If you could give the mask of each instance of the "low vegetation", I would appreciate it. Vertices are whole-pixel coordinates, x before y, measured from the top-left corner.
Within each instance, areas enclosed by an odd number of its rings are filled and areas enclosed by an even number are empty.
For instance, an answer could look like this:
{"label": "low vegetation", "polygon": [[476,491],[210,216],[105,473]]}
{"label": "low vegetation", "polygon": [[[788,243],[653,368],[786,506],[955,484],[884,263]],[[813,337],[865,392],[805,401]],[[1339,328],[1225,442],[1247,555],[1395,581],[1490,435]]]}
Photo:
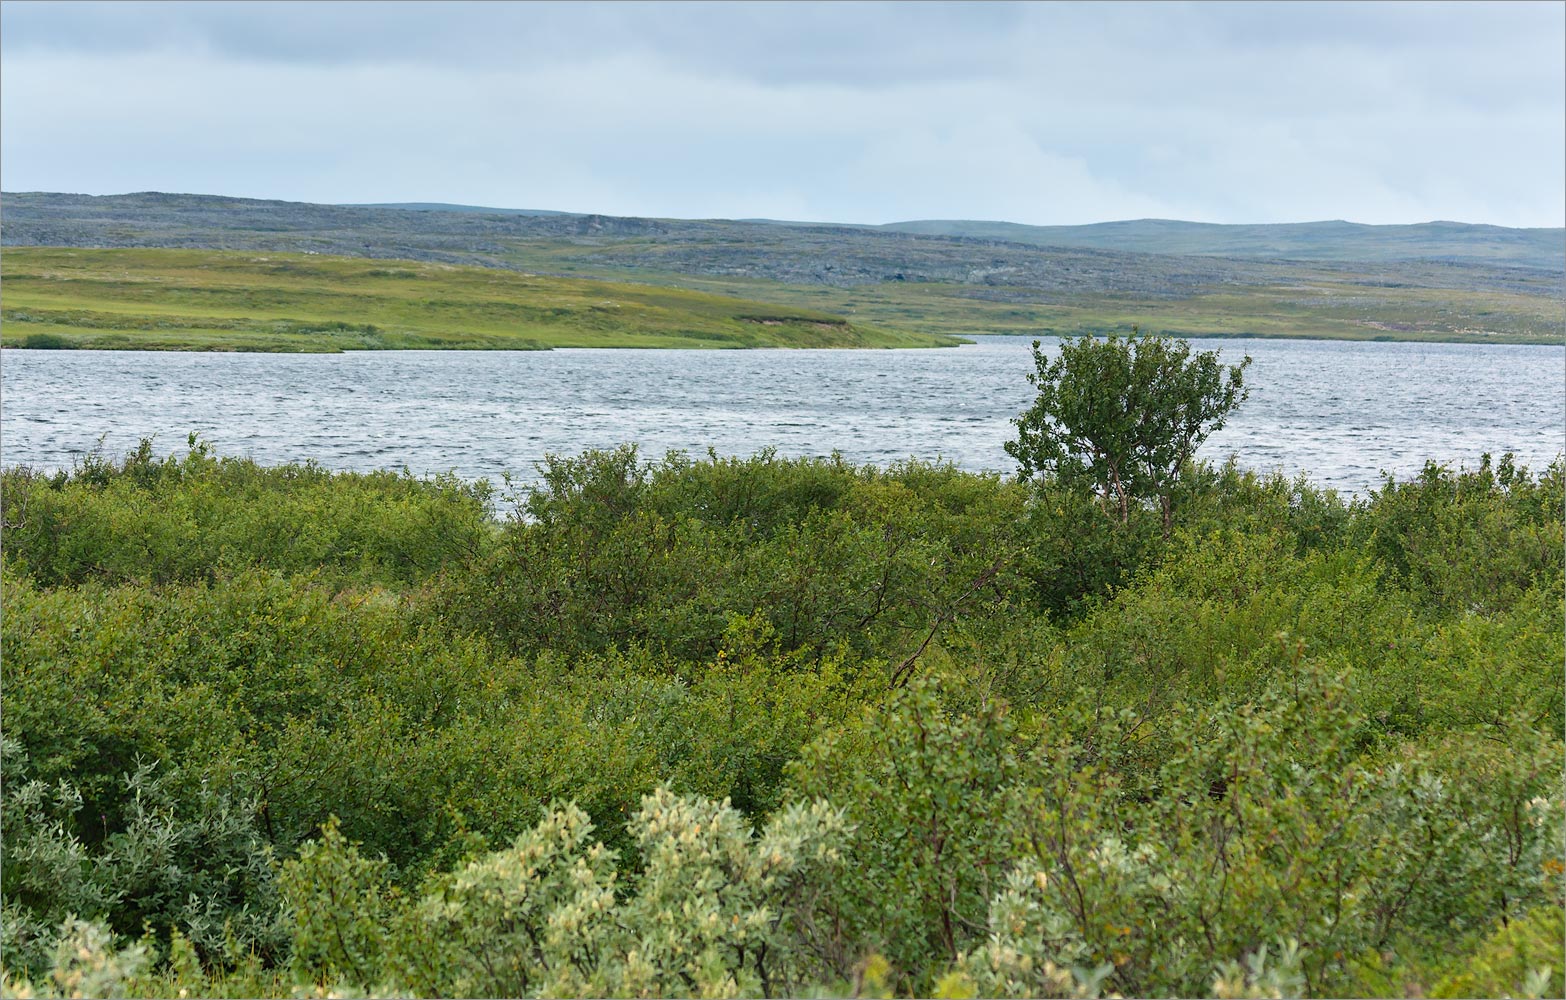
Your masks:
{"label": "low vegetation", "polygon": [[1174,484],[1168,529],[1156,498],[1108,510],[1089,483],[968,474],[940,464],[861,469],[835,459],[644,457],[631,448],[550,459],[528,486],[259,466],[193,445],[179,456],[92,457],[65,474],[4,470],[3,988],[13,996],[337,995],[1560,996],[1563,990],[1563,465],[1533,473],[1503,459],[1463,471],[1434,466],[1358,500],[1233,467],[1187,466]]}
{"label": "low vegetation", "polygon": [[211,250],[6,248],[3,261],[5,294],[0,343],[7,347],[325,352],[384,349],[544,349],[554,347],[921,347],[954,345],[959,341],[945,335],[908,333],[853,324],[836,314],[663,287],[552,277],[448,264],[371,260],[304,253],[257,253]]}
{"label": "low vegetation", "polygon": [[[96,197],[32,192],[5,194],[5,249],[46,247],[234,250],[271,258],[292,254],[379,258],[378,269],[408,270],[407,260],[689,289],[833,317],[876,329],[939,336],[1002,334],[1070,336],[1141,329],[1174,336],[1289,337],[1489,343],[1559,343],[1563,320],[1561,230],[1524,230],[1442,223],[1403,227],[1322,223],[1252,226],[1213,226],[1154,220],[1076,227],[1034,227],[997,223],[941,222],[878,227],[464,211],[412,211],[395,207],[318,205],[214,196],[150,193]],[[476,315],[449,312],[412,325],[443,340],[453,328],[481,337],[492,332]],[[350,308],[323,318],[390,331],[393,325]],[[315,321],[316,312],[268,314],[267,319]],[[507,327],[513,340],[551,337]],[[352,331],[341,331],[341,346],[356,346]],[[794,343],[740,338],[740,344]],[[53,332],[15,329],[16,337]]]}
{"label": "low vegetation", "polygon": [[[1355,272],[1331,273],[1304,266],[1292,275],[1243,280],[1215,274],[1172,295],[1166,289],[1127,291],[996,285],[945,280],[871,282],[847,288],[786,279],[781,281],[719,273],[715,257],[712,269],[695,274],[660,267],[658,260],[629,263],[582,247],[534,244],[508,255],[518,266],[663,284],[835,312],[857,321],[903,329],[960,336],[1000,334],[1032,337],[1128,334],[1135,328],[1176,337],[1292,338],[1373,341],[1409,341],[1490,344],[1558,344],[1566,310],[1561,303],[1560,276],[1529,277],[1529,287],[1438,287],[1399,277],[1377,278]],[[1167,277],[1150,268],[1155,281]]]}

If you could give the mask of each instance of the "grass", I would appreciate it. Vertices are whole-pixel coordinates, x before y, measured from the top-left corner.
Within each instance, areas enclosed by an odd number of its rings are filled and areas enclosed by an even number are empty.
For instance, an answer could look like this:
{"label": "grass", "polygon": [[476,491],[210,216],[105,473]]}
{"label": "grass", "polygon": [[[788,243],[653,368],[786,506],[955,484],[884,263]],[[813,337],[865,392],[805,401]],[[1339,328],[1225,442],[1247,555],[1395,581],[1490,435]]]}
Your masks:
{"label": "grass", "polygon": [[72,249],[12,247],[0,261],[4,292],[0,345],[7,347],[297,352],[391,349],[546,349],[554,347],[744,348],[749,347],[926,347],[954,345],[957,339],[941,333],[907,332],[851,321],[831,311],[668,287],[533,275],[489,268],[288,253],[155,249]]}
{"label": "grass", "polygon": [[[1364,227],[1342,223],[1219,228],[1155,220],[1058,230],[983,223],[932,223],[937,229],[1051,242],[1065,237],[1114,250],[912,235],[875,229],[694,220],[538,217],[360,208],[151,193],[106,197],[8,193],[5,339],[9,345],[327,350],[397,347],[700,346],[919,346],[971,334],[1063,335],[1141,329],[1177,335],[1559,344],[1566,333],[1558,232],[1465,226]],[[182,247],[187,256],[141,250],[63,252],[59,247]]]}
{"label": "grass", "polygon": [[884,282],[848,288],[784,283],[753,277],[679,273],[594,260],[590,248],[553,241],[516,243],[504,262],[551,275],[437,263],[286,253],[208,250],[7,248],[0,264],[5,290],[0,345],[14,347],[320,352],[383,349],[546,349],[552,347],[940,347],[977,333],[1042,336],[1141,330],[1190,337],[1228,336],[1489,343],[1561,343],[1566,310],[1558,297],[1490,288],[1442,288],[1375,281],[1328,267],[1304,270],[1290,283],[1206,285],[1180,296],[1048,291],[1023,287],[927,282]]}
{"label": "grass", "polygon": [[1559,344],[1566,333],[1566,304],[1555,294],[1529,294],[1495,289],[1447,288],[1375,282],[1366,275],[1331,267],[1300,266],[1296,279],[1278,284],[1220,284],[1203,286],[1186,295],[1143,296],[1108,292],[1065,293],[1020,287],[928,282],[885,282],[849,288],[780,283],[757,278],[716,276],[617,267],[594,261],[582,248],[543,241],[517,246],[507,258],[513,264],[575,275],[619,276],[650,283],[756,299],[794,308],[821,310],[876,326],[960,337],[993,334],[1060,336],[1129,331],[1133,325],[1149,332],[1191,337],[1247,337],[1520,344]]}

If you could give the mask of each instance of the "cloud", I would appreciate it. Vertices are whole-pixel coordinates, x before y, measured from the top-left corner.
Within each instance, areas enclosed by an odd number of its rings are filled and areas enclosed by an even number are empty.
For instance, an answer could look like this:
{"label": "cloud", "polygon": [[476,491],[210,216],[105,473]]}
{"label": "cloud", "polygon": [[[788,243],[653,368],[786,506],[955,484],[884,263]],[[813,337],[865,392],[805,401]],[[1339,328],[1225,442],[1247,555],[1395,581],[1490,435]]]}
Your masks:
{"label": "cloud", "polygon": [[775,83],[798,81],[866,82],[985,73],[984,62],[1026,10],[1008,3],[924,3],[894,7],[879,3],[509,3],[471,2],[382,4],[369,11],[360,2],[135,3],[131,2],[35,3],[7,3],[6,44],[9,51],[50,50],[110,54],[173,48],[200,48],[225,58],[316,65],[399,62],[463,67],[572,62],[604,53],[657,54],[671,63]]}
{"label": "cloud", "polygon": [[678,217],[768,216],[873,222],[944,216],[1061,224],[1153,215],[1239,223],[1341,217],[1372,223],[1441,219],[1560,226],[1566,213],[1566,70],[1559,42],[1566,25],[1561,5],[1386,5],[654,4],[7,4],[0,8],[0,166],[7,190],[185,190],[321,201],[429,200]]}

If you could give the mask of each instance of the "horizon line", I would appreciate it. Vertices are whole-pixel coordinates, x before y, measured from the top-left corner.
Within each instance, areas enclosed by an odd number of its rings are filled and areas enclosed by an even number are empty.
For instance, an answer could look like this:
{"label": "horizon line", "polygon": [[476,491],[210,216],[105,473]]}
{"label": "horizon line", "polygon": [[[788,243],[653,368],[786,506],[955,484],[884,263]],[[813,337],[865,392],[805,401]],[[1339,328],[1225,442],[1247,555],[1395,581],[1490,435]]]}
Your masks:
{"label": "horizon line", "polygon": [[1566,231],[1566,226],[1514,226],[1485,222],[1470,222],[1453,219],[1431,219],[1418,222],[1368,223],[1339,218],[1302,220],[1285,222],[1211,222],[1163,217],[1148,217],[1109,219],[1087,223],[1028,223],[1002,219],[978,219],[954,217],[928,217],[901,219],[883,223],[813,220],[776,219],[767,217],[624,215],[595,211],[525,208],[425,200],[343,203],[216,193],[147,190],[105,194],[41,190],[19,191],[0,191],[0,195],[57,195],[70,197],[113,198],[147,195],[210,198],[347,208],[381,208],[412,211],[439,210],[406,207],[425,205],[444,208],[491,211],[504,214],[541,214],[690,222],[731,222],[860,228],[879,228],[927,223],[960,223],[1002,225],[1039,229],[1066,229],[1134,223],[1177,223],[1182,225],[1238,228],[1268,226],[1272,227],[1341,224],[1367,228],[1393,228],[1438,225],[1453,225],[1494,228],[1520,232],[1541,231]]}

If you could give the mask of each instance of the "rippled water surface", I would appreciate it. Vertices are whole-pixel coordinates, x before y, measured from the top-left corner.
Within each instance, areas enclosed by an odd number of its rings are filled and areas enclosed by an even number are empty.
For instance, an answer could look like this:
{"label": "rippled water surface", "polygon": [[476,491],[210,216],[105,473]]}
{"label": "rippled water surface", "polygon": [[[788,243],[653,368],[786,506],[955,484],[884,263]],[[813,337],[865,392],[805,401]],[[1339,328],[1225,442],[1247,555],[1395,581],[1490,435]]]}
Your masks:
{"label": "rippled water surface", "polygon": [[[746,455],[769,445],[786,455],[841,453],[856,463],[943,458],[973,470],[1012,470],[1002,444],[1013,434],[1009,421],[1031,402],[1029,342],[1022,338],[992,337],[959,349],[890,351],[754,350],[737,351],[559,350],[544,352],[375,352],[311,355],[6,350],[0,358],[0,462],[62,468],[99,444],[116,456],[151,435],[160,454],[180,450],[191,431],[211,441],[221,455],[249,455],[265,463],[313,459],[328,467],[359,470],[405,466],[417,474],[452,471],[464,477],[530,476],[541,456],[635,441],[649,457],[671,449]],[[1566,446],[1566,347],[1228,340],[1193,342],[1233,360],[1251,354],[1251,398],[1200,453],[1216,461],[1234,453],[1247,468],[1307,473],[1319,483],[1358,493],[1379,482],[1379,470],[1411,475],[1427,460],[1474,465],[1482,452],[1509,452],[1540,469]]]}

